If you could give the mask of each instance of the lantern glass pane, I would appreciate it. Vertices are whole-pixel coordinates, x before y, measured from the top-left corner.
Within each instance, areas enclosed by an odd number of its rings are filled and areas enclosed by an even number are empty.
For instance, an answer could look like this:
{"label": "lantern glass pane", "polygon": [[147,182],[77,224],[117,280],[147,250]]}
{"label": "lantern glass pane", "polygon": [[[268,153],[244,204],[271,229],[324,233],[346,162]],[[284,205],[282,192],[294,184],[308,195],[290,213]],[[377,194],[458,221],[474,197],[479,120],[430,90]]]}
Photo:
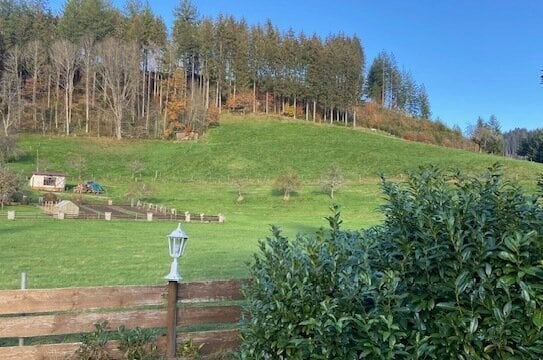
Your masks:
{"label": "lantern glass pane", "polygon": [[180,246],[181,246],[180,253],[180,255],[183,255],[185,250],[186,245],[188,241],[188,239],[186,238],[182,238]]}
{"label": "lantern glass pane", "polygon": [[181,254],[181,244],[182,240],[178,238],[175,238],[174,241],[174,253],[176,256],[180,256]]}

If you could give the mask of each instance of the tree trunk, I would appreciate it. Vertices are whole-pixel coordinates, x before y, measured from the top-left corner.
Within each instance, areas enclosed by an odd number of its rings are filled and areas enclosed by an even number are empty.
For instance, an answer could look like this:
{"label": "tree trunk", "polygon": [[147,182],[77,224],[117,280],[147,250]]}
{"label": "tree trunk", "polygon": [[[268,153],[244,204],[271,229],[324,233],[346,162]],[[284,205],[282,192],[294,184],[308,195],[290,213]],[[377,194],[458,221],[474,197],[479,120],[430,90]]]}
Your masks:
{"label": "tree trunk", "polygon": [[159,105],[158,103],[159,108],[159,112],[161,115],[164,109],[164,98],[163,100],[164,93],[164,89],[163,91],[164,85],[163,83],[164,81],[161,75],[159,80],[160,82],[158,90],[158,97]]}
{"label": "tree trunk", "polygon": [[195,67],[194,52],[192,55],[191,74],[191,107],[194,106],[194,96],[195,78]]}
{"label": "tree trunk", "polygon": [[15,118],[16,123],[16,127],[19,128],[21,119],[22,99],[22,75],[19,69],[20,65],[19,64],[19,57],[20,57],[18,45],[15,45],[15,67],[16,89],[16,94],[17,102]]}
{"label": "tree trunk", "polygon": [[[161,105],[161,100],[162,102],[161,96],[162,84],[159,85],[158,75],[158,71],[155,71],[154,78],[154,94],[153,94],[155,99],[159,98],[159,107],[158,112],[159,113],[154,116],[155,121],[154,128],[154,137],[156,138],[158,137],[159,127],[159,121],[158,123],[159,118],[158,114],[160,114],[162,110]],[[156,99],[154,102],[155,102],[156,105]]]}
{"label": "tree trunk", "polygon": [[147,98],[146,105],[147,103],[146,118],[146,134],[149,135],[150,112],[151,96],[151,75],[149,72],[147,79],[147,92],[146,94]]}
{"label": "tree trunk", "polygon": [[96,106],[96,71],[93,71],[93,83],[92,94],[92,98],[91,102],[93,108],[94,107]]}
{"label": "tree trunk", "polygon": [[120,113],[116,115],[117,119],[116,118],[115,130],[116,138],[119,140],[123,139],[122,138],[122,120],[123,114],[122,110],[118,110],[119,112]]}
{"label": "tree trunk", "polygon": [[168,106],[170,90],[171,75],[171,71],[167,74],[166,87],[166,97],[164,103],[164,107],[163,126],[163,134],[164,134],[167,127],[168,111]]}
{"label": "tree trunk", "polygon": [[236,83],[234,83],[233,88],[233,102],[235,105],[236,99]]}
{"label": "tree trunk", "polygon": [[[147,73],[146,68],[146,64],[144,64],[144,67],[142,71],[141,82],[141,96],[137,96],[137,94],[135,97],[140,105],[135,107],[137,108],[136,113],[136,118],[140,118],[141,115],[141,120],[145,119],[146,106],[146,95],[145,95],[147,90],[146,87],[147,82],[146,79]],[[147,124],[145,124],[145,128],[147,131]]]}
{"label": "tree trunk", "polygon": [[90,66],[86,65],[85,78],[85,133],[89,133],[90,127],[89,128],[90,116],[90,83],[89,85],[90,79]]}
{"label": "tree trunk", "polygon": [[[47,88],[47,109],[49,110],[48,112],[49,128],[50,130],[52,126],[52,122],[51,99],[51,93],[52,79],[52,75],[49,67],[48,75]],[[42,127],[44,135],[45,133],[45,123],[42,124],[43,128]],[[42,119],[44,123],[45,121],[45,117],[42,116]]]}
{"label": "tree trunk", "polygon": [[220,109],[219,92],[220,83],[221,82],[217,81],[215,95],[215,101],[216,107]]}
{"label": "tree trunk", "polygon": [[256,113],[256,79],[253,79],[253,113]]}
{"label": "tree trunk", "polygon": [[33,117],[34,127],[36,128],[38,127],[37,114],[36,96],[37,90],[38,72],[37,65],[35,62],[34,67],[33,76],[32,95],[32,99]]}
{"label": "tree trunk", "polygon": [[65,102],[65,129],[66,135],[69,135],[70,133],[70,122],[69,105],[68,107],[69,101],[69,92],[68,85],[66,85],[64,94]]}
{"label": "tree trunk", "polygon": [[206,109],[209,109],[210,95],[210,80],[208,77],[206,80],[206,90],[205,103]]}
{"label": "tree trunk", "polygon": [[47,92],[47,107],[50,111],[51,105],[51,95],[52,77],[51,70],[50,67],[48,73]]}
{"label": "tree trunk", "polygon": [[59,107],[60,87],[60,72],[57,72],[57,78],[56,87],[55,94],[56,92],[55,105],[55,129],[58,130],[58,117]]}

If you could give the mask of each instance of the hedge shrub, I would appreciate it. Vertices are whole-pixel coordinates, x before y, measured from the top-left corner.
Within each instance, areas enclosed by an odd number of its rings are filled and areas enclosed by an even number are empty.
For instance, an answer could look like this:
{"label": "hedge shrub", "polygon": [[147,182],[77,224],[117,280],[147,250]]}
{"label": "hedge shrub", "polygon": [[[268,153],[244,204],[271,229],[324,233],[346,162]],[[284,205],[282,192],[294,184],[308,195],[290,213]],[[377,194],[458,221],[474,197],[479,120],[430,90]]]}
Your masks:
{"label": "hedge shrub", "polygon": [[329,219],[330,231],[321,230],[316,236],[301,236],[290,242],[275,226],[270,237],[260,243],[260,252],[255,255],[250,267],[253,283],[244,290],[248,300],[247,310],[250,315],[242,330],[241,358],[259,359],[531,359],[543,357],[543,232],[543,212],[536,199],[503,178],[500,167],[496,166],[480,176],[469,176],[458,173],[448,173],[433,167],[413,171],[405,183],[396,184],[383,178],[382,188],[387,200],[383,208],[384,223],[364,231],[347,231],[340,229],[341,222],[338,207]]}

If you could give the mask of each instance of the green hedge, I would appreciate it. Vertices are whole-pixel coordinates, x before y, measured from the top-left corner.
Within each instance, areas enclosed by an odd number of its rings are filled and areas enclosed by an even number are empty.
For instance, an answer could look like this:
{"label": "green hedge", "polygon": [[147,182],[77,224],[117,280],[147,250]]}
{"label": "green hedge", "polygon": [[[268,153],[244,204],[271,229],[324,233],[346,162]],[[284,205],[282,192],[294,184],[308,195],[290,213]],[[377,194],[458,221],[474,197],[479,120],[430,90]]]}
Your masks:
{"label": "green hedge", "polygon": [[536,199],[514,185],[504,181],[499,166],[478,177],[449,172],[430,167],[413,172],[405,183],[397,184],[383,179],[382,187],[387,200],[382,209],[385,219],[383,224],[364,231],[345,231],[339,228],[341,223],[338,207],[329,219],[330,231],[320,231],[316,236],[301,236],[291,242],[275,227],[272,236],[260,243],[260,250],[250,266],[253,283],[245,289],[250,317],[243,325],[240,357],[252,359],[538,359],[543,355],[543,237],[543,212]]}

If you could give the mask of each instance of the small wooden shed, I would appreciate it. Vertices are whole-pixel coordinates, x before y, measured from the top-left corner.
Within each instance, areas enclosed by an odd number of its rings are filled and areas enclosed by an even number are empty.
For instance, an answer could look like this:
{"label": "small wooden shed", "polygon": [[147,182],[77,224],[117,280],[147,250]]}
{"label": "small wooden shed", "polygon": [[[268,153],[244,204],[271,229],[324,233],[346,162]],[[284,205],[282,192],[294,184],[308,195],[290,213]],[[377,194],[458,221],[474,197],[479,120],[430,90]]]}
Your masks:
{"label": "small wooden shed", "polygon": [[58,215],[59,213],[63,213],[65,217],[75,217],[79,216],[79,207],[75,204],[72,202],[68,200],[62,200],[54,206],[54,213]]}
{"label": "small wooden shed", "polygon": [[33,173],[29,184],[32,189],[48,191],[64,191],[66,183],[66,175],[61,173],[45,172],[36,172]]}

